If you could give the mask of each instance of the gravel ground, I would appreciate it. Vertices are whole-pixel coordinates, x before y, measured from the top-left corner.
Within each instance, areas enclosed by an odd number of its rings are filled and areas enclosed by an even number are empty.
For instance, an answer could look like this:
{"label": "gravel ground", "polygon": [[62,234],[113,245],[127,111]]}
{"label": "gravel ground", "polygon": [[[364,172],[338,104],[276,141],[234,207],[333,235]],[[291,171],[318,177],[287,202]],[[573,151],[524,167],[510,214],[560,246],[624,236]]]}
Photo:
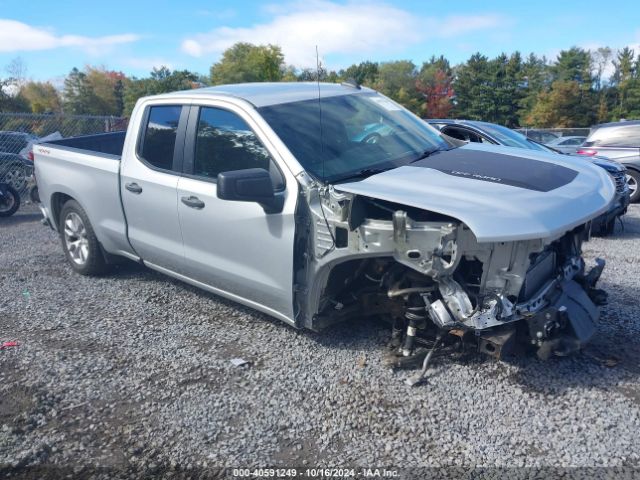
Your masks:
{"label": "gravel ground", "polygon": [[[610,304],[603,309],[599,338],[583,353],[574,357],[541,362],[531,357],[508,363],[479,358],[455,362],[440,359],[434,363],[428,385],[412,388],[402,383],[410,372],[391,372],[380,364],[388,334],[385,326],[360,320],[320,334],[298,331],[265,316],[136,265],[126,265],[104,278],[86,278],[73,273],[66,263],[56,234],[39,224],[39,215],[28,209],[0,222],[0,340],[19,340],[20,348],[0,350],[0,474],[30,472],[34,478],[48,472],[81,472],[83,468],[103,468],[109,475],[172,474],[176,472],[214,472],[217,467],[316,466],[456,466],[607,467],[640,466],[638,435],[640,431],[640,330],[638,296],[640,289],[640,206],[633,206],[627,216],[624,233],[619,227],[612,238],[591,240],[585,247],[588,260],[602,255],[608,262],[600,285],[610,293]],[[252,363],[236,368],[229,360],[238,356]]]}

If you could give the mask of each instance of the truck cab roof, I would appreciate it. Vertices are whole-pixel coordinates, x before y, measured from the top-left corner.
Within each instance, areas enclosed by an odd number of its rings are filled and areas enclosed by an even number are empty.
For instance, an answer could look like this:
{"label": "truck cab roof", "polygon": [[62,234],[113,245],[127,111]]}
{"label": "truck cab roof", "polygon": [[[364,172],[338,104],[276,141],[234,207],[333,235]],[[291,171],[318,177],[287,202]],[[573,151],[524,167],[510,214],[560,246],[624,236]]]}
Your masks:
{"label": "truck cab roof", "polygon": [[318,99],[319,90],[322,98],[345,95],[363,91],[374,93],[371,89],[344,84],[308,82],[264,82],[262,83],[244,83],[203,88],[169,93],[158,95],[151,98],[170,98],[174,96],[192,96],[196,98],[207,97],[217,98],[224,97],[230,97],[242,99],[250,103],[256,108],[299,101]]}

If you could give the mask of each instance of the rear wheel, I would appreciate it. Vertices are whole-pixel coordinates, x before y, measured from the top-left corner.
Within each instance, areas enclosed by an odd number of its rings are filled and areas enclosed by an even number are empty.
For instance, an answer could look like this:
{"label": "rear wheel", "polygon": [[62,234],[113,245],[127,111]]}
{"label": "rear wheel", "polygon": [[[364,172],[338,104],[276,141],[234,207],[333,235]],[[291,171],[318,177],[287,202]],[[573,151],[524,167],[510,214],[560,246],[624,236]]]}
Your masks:
{"label": "rear wheel", "polygon": [[633,170],[629,169],[626,176],[630,191],[631,196],[630,200],[632,203],[640,200],[640,191],[638,187],[640,182],[640,172]]}
{"label": "rear wheel", "polygon": [[100,247],[99,242],[96,236],[86,213],[78,203],[74,200],[69,200],[64,205],[60,214],[59,227],[59,231],[65,255],[70,264],[75,271],[83,275],[98,275],[103,273],[108,269]]}
{"label": "rear wheel", "polygon": [[13,187],[9,185],[4,185],[4,194],[0,198],[0,217],[8,217],[12,215],[19,209],[20,205],[20,196],[18,192]]}

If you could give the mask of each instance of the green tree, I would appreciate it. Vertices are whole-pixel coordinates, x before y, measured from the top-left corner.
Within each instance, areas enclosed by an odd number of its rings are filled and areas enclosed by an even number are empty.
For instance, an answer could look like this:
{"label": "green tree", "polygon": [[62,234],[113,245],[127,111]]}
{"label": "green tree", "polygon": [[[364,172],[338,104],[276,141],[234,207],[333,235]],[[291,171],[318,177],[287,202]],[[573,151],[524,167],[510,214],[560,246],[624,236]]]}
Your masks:
{"label": "green tree", "polygon": [[537,102],[538,96],[540,93],[550,87],[551,81],[550,67],[545,57],[538,57],[532,52],[522,64],[522,95],[519,101],[519,111],[518,109],[519,124],[523,126],[527,125],[526,119],[531,112]]}
{"label": "green tree", "polygon": [[524,78],[522,58],[519,52],[516,52],[510,56],[503,53],[490,62],[491,83],[494,93],[494,105],[492,121],[510,127],[515,127],[519,126],[519,109],[520,103],[526,94],[523,82]]}
{"label": "green tree", "polygon": [[175,91],[186,90],[199,87],[198,75],[192,72],[186,70],[178,71],[172,71],[164,66],[160,68],[154,68],[149,77],[140,79],[133,78],[127,81],[124,88],[124,115],[130,115],[138,99],[144,96],[153,95]]}
{"label": "green tree", "polygon": [[616,58],[613,62],[614,70],[611,81],[617,90],[617,96],[612,113],[614,118],[628,118],[633,111],[637,110],[635,102],[637,83],[635,81],[638,75],[635,59],[635,54],[632,49],[625,47],[617,53]]}
{"label": "green tree", "polygon": [[553,80],[568,81],[575,81],[582,87],[590,88],[594,82],[592,74],[592,69],[591,56],[589,51],[577,47],[573,47],[568,50],[564,50],[560,52],[555,63],[551,66],[551,72]]}
{"label": "green tree", "polygon": [[20,89],[20,95],[28,102],[33,113],[44,113],[53,112],[57,113],[61,111],[62,105],[60,94],[50,82],[36,82],[32,81],[27,83]]}
{"label": "green tree", "polygon": [[236,44],[224,51],[221,60],[210,67],[210,75],[211,81],[213,85],[249,82],[258,82],[281,81],[285,71],[284,60],[280,47],[272,45],[256,45],[241,42]]}
{"label": "green tree", "polygon": [[413,62],[406,60],[387,62],[379,64],[378,73],[378,77],[373,87],[382,93],[393,99],[415,113],[419,113],[423,102],[423,98],[416,86],[417,74],[416,66]]}
{"label": "green tree", "polygon": [[490,113],[494,108],[493,88],[492,87],[490,67],[488,58],[480,53],[476,53],[470,57],[466,63],[458,66],[454,69],[455,79],[453,86],[456,93],[453,114],[456,118],[476,120],[488,120],[494,116]]}
{"label": "green tree", "polygon": [[81,71],[74,67],[64,81],[63,100],[63,106],[66,113],[75,114],[86,114],[90,113],[92,106],[96,101],[95,95],[87,78],[86,73]]}
{"label": "green tree", "polygon": [[379,68],[378,63],[369,61],[364,61],[358,64],[354,64],[348,67],[344,70],[340,72],[340,76],[344,81],[351,79],[355,80],[359,84],[369,86],[374,85],[378,78]]}

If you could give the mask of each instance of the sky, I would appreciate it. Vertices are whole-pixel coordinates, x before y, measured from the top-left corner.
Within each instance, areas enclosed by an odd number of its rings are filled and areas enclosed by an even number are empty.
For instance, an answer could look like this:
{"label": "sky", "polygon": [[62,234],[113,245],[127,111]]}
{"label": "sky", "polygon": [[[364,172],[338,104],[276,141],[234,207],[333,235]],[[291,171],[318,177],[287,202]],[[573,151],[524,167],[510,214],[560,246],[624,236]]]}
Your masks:
{"label": "sky", "polygon": [[7,76],[6,66],[18,56],[27,67],[27,77],[36,80],[59,80],[73,68],[95,65],[140,77],[147,76],[153,67],[165,66],[208,74],[210,65],[219,60],[224,50],[239,41],[261,44],[276,44],[282,48],[286,63],[301,67],[315,67],[315,48],[317,44],[323,63],[330,69],[339,69],[364,60],[379,61],[409,59],[419,65],[433,55],[444,55],[454,64],[463,62],[476,52],[492,57],[504,52],[535,53],[553,59],[560,50],[576,46],[592,49],[602,46],[617,48],[631,46],[640,55],[640,0],[591,1],[531,0],[459,1],[343,1],[317,0],[269,2],[247,1],[153,0],[106,1],[68,0],[0,0],[0,78]]}

